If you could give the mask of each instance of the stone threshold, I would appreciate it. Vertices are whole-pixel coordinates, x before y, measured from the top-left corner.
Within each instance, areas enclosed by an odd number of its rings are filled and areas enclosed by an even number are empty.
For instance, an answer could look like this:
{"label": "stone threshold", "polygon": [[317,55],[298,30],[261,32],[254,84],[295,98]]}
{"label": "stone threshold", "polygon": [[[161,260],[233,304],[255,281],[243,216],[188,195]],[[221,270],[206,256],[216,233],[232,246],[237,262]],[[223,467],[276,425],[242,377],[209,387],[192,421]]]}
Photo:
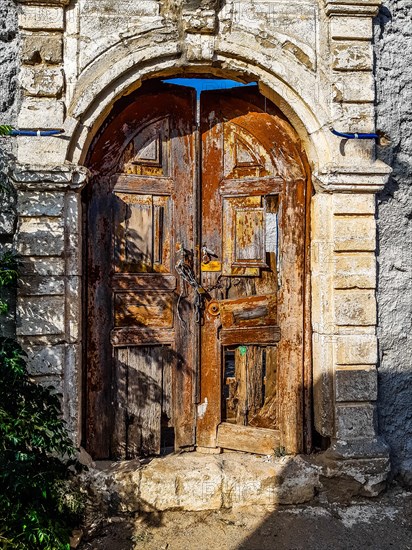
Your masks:
{"label": "stone threshold", "polygon": [[205,454],[194,451],[154,458],[114,462],[108,461],[96,462],[88,461],[88,471],[82,474],[82,487],[87,491],[91,505],[100,514],[131,514],[172,510],[201,511],[253,506],[276,507],[280,505],[300,504],[311,501],[318,493],[323,493],[329,501],[349,502],[355,496],[377,496],[386,486],[386,480],[389,470],[388,459],[331,460],[327,453],[278,457],[272,456],[261,456],[237,452],[225,452],[221,454]]}
{"label": "stone threshold", "polygon": [[296,504],[310,501],[315,495],[320,486],[320,468],[301,456],[288,456],[277,458],[270,456],[259,456],[243,453],[227,453],[207,455],[196,452],[191,452],[144,460],[134,460],[118,462],[97,462],[92,465],[84,476],[85,483],[95,495],[95,505],[99,500],[105,509],[114,508],[120,513],[133,513],[172,510],[198,511],[260,505],[267,506],[276,506],[280,504]]}

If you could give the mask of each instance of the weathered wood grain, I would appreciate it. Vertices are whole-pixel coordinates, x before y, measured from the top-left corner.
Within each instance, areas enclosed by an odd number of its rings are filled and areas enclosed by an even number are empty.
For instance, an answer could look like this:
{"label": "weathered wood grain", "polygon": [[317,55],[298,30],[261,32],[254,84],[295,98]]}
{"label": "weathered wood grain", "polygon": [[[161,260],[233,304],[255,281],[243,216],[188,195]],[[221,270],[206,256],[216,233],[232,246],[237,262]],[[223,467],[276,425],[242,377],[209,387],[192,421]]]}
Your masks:
{"label": "weathered wood grain", "polygon": [[128,192],[132,191],[136,193],[144,194],[163,195],[171,195],[174,188],[174,179],[167,177],[155,177],[157,178],[122,174],[118,174],[111,179],[114,183],[114,192]]}
{"label": "weathered wood grain", "polygon": [[118,290],[141,291],[159,290],[164,291],[172,291],[176,289],[177,280],[175,276],[171,275],[143,274],[115,274],[111,280],[111,286],[114,291]]}
{"label": "weathered wood grain", "polygon": [[283,185],[283,179],[279,177],[263,177],[261,178],[227,179],[222,180],[219,191],[224,196],[252,196],[256,195],[260,196],[273,195],[281,192]]}
{"label": "weathered wood grain", "polygon": [[223,423],[218,426],[217,437],[217,443],[219,447],[228,449],[239,450],[245,452],[249,452],[257,454],[268,455],[273,454],[275,449],[279,447],[280,435],[279,431],[261,428],[256,428],[248,426],[240,426],[236,424]]}
{"label": "weathered wood grain", "polygon": [[276,309],[277,303],[277,299],[276,294],[269,294],[267,295],[253,296],[224,300],[220,300],[219,304],[222,326],[224,328],[231,328],[252,327],[268,325],[275,325],[277,320],[277,313]]}
{"label": "weathered wood grain", "polygon": [[119,347],[121,346],[132,345],[168,344],[172,344],[175,340],[175,331],[171,329],[162,329],[142,327],[129,327],[125,328],[117,328],[112,330],[110,334],[110,339],[112,346]]}
{"label": "weathered wood grain", "polygon": [[115,323],[115,327],[125,327],[129,326],[134,327],[173,328],[174,314],[173,316],[174,302],[174,297],[172,293],[162,293],[151,291],[145,292],[118,292],[114,294]]}
{"label": "weathered wood grain", "polygon": [[220,333],[220,338],[222,345],[228,346],[239,345],[246,345],[250,344],[257,345],[270,345],[280,341],[281,337],[281,332],[279,326],[261,326],[259,327],[233,328],[234,329],[222,329]]}

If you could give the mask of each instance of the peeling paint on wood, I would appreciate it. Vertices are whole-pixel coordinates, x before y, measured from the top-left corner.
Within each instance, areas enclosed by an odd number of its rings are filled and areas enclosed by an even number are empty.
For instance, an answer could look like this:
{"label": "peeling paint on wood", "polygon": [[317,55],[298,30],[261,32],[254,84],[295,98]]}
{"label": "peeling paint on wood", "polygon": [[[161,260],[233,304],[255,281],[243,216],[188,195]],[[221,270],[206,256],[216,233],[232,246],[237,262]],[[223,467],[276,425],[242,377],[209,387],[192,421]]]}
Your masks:
{"label": "peeling paint on wood", "polygon": [[[196,210],[196,146],[194,97],[181,87],[153,86],[141,91],[114,115],[96,143],[90,164],[100,171],[89,190],[89,310],[95,319],[90,325],[88,335],[89,346],[88,403],[89,419],[88,446],[97,459],[112,456],[129,457],[160,452],[163,430],[174,430],[175,448],[218,447],[268,453],[281,443],[291,452],[302,450],[303,414],[303,297],[306,175],[296,137],[274,106],[264,103],[256,90],[244,89],[203,93],[201,99],[201,210]],[[194,276],[191,285],[174,268],[180,259]],[[200,392],[195,419],[197,359],[200,355]],[[205,291],[196,305],[195,277]],[[147,382],[138,390],[133,380],[143,376]],[[113,241],[113,263],[107,259]],[[201,312],[200,324],[195,324],[195,312]],[[202,229],[195,243],[195,226]],[[112,443],[104,435],[114,431]],[[102,428],[95,420],[103,416]],[[102,307],[108,308],[99,318]],[[106,215],[114,211],[113,220]]]}

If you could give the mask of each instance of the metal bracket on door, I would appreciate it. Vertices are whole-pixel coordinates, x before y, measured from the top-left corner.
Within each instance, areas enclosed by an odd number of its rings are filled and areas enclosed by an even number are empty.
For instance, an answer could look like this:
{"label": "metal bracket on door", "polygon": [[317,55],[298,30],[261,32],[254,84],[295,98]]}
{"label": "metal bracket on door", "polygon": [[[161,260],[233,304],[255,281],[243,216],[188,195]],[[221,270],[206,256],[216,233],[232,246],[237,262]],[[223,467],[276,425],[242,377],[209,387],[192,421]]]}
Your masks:
{"label": "metal bracket on door", "polygon": [[202,254],[201,259],[201,272],[217,272],[221,271],[221,262],[216,260],[212,260],[212,258],[218,258],[217,254],[208,248],[204,243],[201,250]]}

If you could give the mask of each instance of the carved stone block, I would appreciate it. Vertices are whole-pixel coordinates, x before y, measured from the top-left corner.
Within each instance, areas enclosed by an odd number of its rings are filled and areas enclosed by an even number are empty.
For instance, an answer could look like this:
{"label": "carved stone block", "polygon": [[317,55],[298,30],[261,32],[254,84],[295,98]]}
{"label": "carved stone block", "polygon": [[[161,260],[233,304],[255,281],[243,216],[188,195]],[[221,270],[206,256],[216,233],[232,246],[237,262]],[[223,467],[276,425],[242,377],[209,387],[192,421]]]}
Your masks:
{"label": "carved stone block", "polygon": [[367,334],[356,334],[352,335],[342,335],[336,336],[336,363],[339,365],[357,365],[362,364],[371,365],[377,363],[377,341],[376,336]]}
{"label": "carved stone block", "polygon": [[374,290],[359,290],[350,289],[346,290],[336,290],[334,298],[335,314],[335,320],[337,325],[344,326],[374,326],[376,323],[376,303]]}
{"label": "carved stone block", "polygon": [[336,370],[335,376],[336,396],[336,400],[339,402],[344,401],[348,402],[359,401],[375,401],[377,398],[377,373],[375,367],[369,368],[362,367],[356,368],[355,367],[347,368],[342,367]]}
{"label": "carved stone block", "polygon": [[375,425],[374,412],[375,409],[373,405],[365,404],[360,404],[358,405],[338,405],[336,408],[336,425],[337,437],[344,440],[348,439],[367,438],[371,438],[375,436],[375,432],[374,423]]}
{"label": "carved stone block", "polygon": [[18,305],[17,316],[17,334],[21,336],[46,335],[56,335],[64,333],[64,298],[61,296],[49,296],[46,298],[43,296],[32,296],[28,297],[20,297]]}
{"label": "carved stone block", "polygon": [[189,11],[183,12],[182,18],[183,22],[184,30],[190,33],[211,34],[215,33],[217,20],[216,19],[216,13],[212,10],[203,10],[199,9],[195,11]]}
{"label": "carved stone block", "polygon": [[39,5],[27,5],[23,6],[19,15],[19,27],[25,29],[30,29],[37,30],[41,29],[48,30],[64,30],[64,13],[61,4],[55,5],[47,5],[41,4]]}
{"label": "carved stone block", "polygon": [[21,58],[23,63],[33,65],[40,63],[51,64],[57,64],[62,62],[63,58],[63,39],[61,34],[42,34],[37,33],[33,34],[23,34],[21,40]]}
{"label": "carved stone block", "polygon": [[42,98],[36,98],[26,97],[22,103],[18,119],[18,128],[40,128],[44,129],[51,128],[61,128],[63,124],[64,114],[64,102]]}
{"label": "carved stone block", "polygon": [[21,88],[26,92],[27,95],[37,97],[57,97],[63,92],[64,84],[64,77],[62,69],[42,66],[30,67],[26,66],[21,68],[20,77]]}

